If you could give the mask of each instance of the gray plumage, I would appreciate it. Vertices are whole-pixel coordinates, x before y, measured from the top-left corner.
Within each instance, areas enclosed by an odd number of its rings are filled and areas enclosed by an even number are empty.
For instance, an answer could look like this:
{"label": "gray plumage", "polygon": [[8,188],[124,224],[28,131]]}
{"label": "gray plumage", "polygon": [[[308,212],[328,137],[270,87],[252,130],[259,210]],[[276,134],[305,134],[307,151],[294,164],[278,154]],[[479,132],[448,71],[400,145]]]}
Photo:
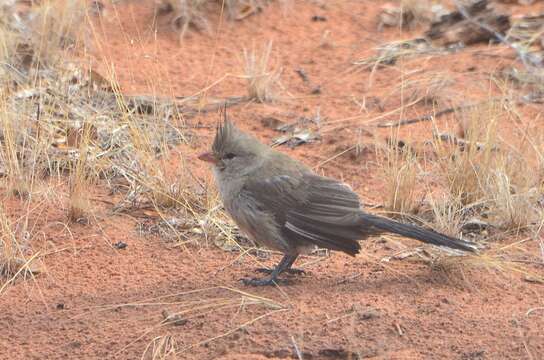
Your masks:
{"label": "gray plumage", "polygon": [[241,131],[226,119],[218,128],[212,147],[212,152],[201,155],[201,159],[213,163],[214,174],[225,208],[243,232],[256,242],[269,248],[282,252],[285,256],[269,278],[246,280],[247,284],[264,285],[273,283],[281,272],[288,271],[298,255],[307,252],[316,247],[342,251],[353,256],[360,251],[359,240],[383,232],[392,232],[428,243],[466,251],[476,251],[476,244],[454,238],[410,224],[404,224],[382,217],[363,212],[358,196],[349,186],[334,179],[320,176],[296,160],[263,144],[253,137]]}

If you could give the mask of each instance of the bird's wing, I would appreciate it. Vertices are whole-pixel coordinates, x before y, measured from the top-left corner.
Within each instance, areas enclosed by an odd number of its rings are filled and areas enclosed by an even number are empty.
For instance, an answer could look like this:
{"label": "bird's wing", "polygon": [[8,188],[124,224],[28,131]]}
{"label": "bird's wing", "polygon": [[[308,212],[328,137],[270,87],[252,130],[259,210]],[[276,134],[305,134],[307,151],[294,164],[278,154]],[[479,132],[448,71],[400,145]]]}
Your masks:
{"label": "bird's wing", "polygon": [[252,196],[259,205],[260,210],[273,215],[281,229],[284,237],[291,242],[300,245],[314,244],[321,247],[342,251],[352,255],[356,254],[361,248],[356,240],[363,238],[359,220],[360,204],[358,197],[347,185],[330,178],[323,177],[310,173],[304,173],[295,175],[285,175],[261,176],[248,181],[243,188],[247,196]]}

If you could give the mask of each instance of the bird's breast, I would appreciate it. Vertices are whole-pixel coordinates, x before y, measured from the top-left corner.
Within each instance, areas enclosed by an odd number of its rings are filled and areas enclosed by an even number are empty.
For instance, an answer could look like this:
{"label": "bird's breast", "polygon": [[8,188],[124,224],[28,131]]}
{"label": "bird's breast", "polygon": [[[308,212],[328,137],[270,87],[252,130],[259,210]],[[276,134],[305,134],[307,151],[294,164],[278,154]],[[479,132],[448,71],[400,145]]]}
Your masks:
{"label": "bird's breast", "polygon": [[279,226],[272,215],[260,209],[255,199],[246,196],[247,194],[241,193],[236,197],[231,199],[224,204],[226,210],[239,227],[241,231],[249,237],[253,241],[259,245],[285,253],[293,253],[293,246],[284,239]]}

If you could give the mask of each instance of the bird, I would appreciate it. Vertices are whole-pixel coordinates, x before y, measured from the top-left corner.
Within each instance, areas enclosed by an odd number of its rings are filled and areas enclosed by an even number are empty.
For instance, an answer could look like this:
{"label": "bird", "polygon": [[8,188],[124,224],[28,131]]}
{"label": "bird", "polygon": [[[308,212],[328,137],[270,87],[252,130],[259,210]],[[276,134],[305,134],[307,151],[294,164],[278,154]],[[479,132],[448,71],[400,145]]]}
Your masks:
{"label": "bird", "polygon": [[283,153],[272,148],[235,126],[227,117],[225,109],[223,119],[218,122],[211,150],[198,156],[200,160],[211,163],[216,185],[225,209],[243,233],[257,244],[282,253],[282,260],[272,269],[258,269],[269,274],[262,278],[245,278],[241,280],[247,285],[260,286],[279,284],[281,273],[300,273],[304,271],[291,267],[298,256],[312,251],[316,248],[324,248],[354,256],[361,251],[360,240],[383,233],[393,233],[434,245],[469,252],[477,252],[479,247],[475,243],[446,235],[411,224],[402,223],[380,216],[365,212],[358,196],[349,185],[330,177],[321,176],[302,163]]}

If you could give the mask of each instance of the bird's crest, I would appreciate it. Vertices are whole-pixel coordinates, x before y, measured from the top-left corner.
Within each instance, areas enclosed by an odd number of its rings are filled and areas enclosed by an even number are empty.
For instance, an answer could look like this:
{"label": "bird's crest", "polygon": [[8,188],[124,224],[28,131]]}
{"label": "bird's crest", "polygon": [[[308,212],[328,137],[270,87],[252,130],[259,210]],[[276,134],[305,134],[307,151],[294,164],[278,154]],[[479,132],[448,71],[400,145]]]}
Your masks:
{"label": "bird's crest", "polygon": [[223,120],[217,123],[216,130],[216,135],[212,147],[212,151],[217,154],[221,154],[229,142],[236,136],[237,130],[233,123],[228,119],[227,114],[227,108],[225,104],[220,113],[220,117]]}

